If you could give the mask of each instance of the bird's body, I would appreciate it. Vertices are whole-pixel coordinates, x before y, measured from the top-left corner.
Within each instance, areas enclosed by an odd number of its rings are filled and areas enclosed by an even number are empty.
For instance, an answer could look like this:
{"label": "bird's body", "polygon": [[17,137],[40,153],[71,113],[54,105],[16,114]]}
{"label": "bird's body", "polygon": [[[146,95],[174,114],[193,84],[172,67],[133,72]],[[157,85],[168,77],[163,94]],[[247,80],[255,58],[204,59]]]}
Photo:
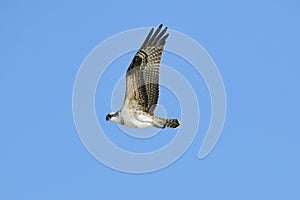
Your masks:
{"label": "bird's body", "polygon": [[152,116],[148,113],[142,111],[138,109],[133,112],[131,111],[133,110],[129,110],[123,107],[119,112],[122,116],[123,122],[122,120],[120,124],[121,124],[134,128],[145,128],[152,127]]}
{"label": "bird's body", "polygon": [[135,128],[143,128],[152,127],[163,128],[167,127],[174,128],[178,127],[180,123],[177,119],[165,119],[153,116],[158,101],[159,93],[159,73],[160,63],[164,46],[167,38],[169,34],[165,34],[167,30],[167,27],[161,31],[163,25],[160,25],[153,35],[154,28],[152,28],[138,52],[136,54],[126,73],[126,92],[123,106],[119,111],[110,113],[106,117],[106,119],[123,125]]}

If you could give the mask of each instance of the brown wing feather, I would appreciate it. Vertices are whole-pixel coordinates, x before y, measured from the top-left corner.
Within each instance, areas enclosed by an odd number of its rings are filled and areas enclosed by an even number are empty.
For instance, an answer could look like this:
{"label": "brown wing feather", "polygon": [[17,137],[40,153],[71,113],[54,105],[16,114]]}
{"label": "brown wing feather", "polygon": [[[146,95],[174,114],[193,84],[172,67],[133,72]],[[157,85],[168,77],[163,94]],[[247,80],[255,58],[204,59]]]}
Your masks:
{"label": "brown wing feather", "polygon": [[140,49],[136,54],[134,58],[127,71],[126,78],[126,98],[131,100],[135,106],[142,106],[144,110],[152,115],[158,101],[159,93],[159,75],[160,63],[164,46],[165,45],[168,34],[165,34],[168,28],[164,28],[161,32],[162,26],[161,24],[153,34],[154,29],[152,28],[147,36]]}
{"label": "brown wing feather", "polygon": [[124,103],[130,108],[139,107],[143,110],[146,111],[146,110],[148,103],[148,99],[146,89],[142,72],[142,67],[144,62],[143,58],[139,57],[140,56],[135,56],[127,71],[126,76],[126,94],[125,101]]}
{"label": "brown wing feather", "polygon": [[144,78],[146,86],[146,90],[148,97],[148,105],[146,109],[150,114],[153,114],[157,104],[159,96],[159,78],[160,64],[165,43],[168,36],[168,34],[165,34],[168,28],[164,28],[161,32],[162,26],[161,24],[159,27],[148,41],[144,44],[140,50],[140,51],[145,53],[147,56],[147,64],[144,66],[143,73]]}

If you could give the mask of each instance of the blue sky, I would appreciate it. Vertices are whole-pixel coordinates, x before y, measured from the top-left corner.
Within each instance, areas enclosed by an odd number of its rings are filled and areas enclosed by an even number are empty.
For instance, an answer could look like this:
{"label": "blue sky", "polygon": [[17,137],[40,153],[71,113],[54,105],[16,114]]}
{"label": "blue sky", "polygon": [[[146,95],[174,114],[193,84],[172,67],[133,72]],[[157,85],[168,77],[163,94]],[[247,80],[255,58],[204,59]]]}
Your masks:
{"label": "blue sky", "polygon": [[[88,1],[82,2],[62,1],[1,1],[0,6],[0,52],[1,58],[0,89],[1,93],[0,104],[1,135],[0,146],[0,199],[104,199],[108,198],[123,199],[163,199],[168,198],[181,199],[300,199],[299,186],[300,175],[299,144],[300,101],[299,86],[300,62],[299,58],[300,32],[299,23],[300,17],[298,1],[251,1],[247,2],[235,1],[185,1],[181,3],[169,3],[157,1],[145,2]],[[227,98],[227,117],[221,138],[212,152],[204,160],[198,160],[198,151],[203,139],[202,131],[207,125],[200,126],[200,132],[187,152],[172,165],[162,170],[147,174],[136,175],[119,172],[105,166],[91,156],[82,144],[75,129],[72,113],[72,94],[74,81],[78,70],[84,59],[94,47],[112,35],[132,28],[157,26],[160,22],[193,38],[205,48],[218,66],[226,88]],[[204,107],[202,112],[206,123],[209,118],[209,110]],[[112,67],[112,72],[122,76],[126,69],[118,70]],[[122,57],[119,61],[130,63],[131,55]],[[164,57],[166,62],[175,63],[176,59],[170,56],[169,61]],[[113,136],[125,149],[127,144]],[[167,101],[163,95],[159,102],[165,105]],[[210,103],[204,98],[204,105]],[[115,126],[106,122],[105,126]],[[127,146],[132,150],[134,146]]]}

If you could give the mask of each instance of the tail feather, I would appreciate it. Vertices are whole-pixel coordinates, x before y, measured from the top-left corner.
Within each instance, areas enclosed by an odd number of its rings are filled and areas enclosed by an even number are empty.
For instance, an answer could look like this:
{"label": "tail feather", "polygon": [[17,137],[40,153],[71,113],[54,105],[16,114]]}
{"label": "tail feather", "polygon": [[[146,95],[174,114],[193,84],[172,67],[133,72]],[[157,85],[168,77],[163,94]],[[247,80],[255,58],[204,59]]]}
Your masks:
{"label": "tail feather", "polygon": [[179,126],[180,124],[179,120],[175,119],[167,119],[165,125],[167,127],[171,128],[175,128]]}
{"label": "tail feather", "polygon": [[153,119],[154,125],[155,127],[160,128],[166,128],[164,127],[173,128],[177,128],[180,124],[179,120],[175,119],[167,119],[155,117]]}

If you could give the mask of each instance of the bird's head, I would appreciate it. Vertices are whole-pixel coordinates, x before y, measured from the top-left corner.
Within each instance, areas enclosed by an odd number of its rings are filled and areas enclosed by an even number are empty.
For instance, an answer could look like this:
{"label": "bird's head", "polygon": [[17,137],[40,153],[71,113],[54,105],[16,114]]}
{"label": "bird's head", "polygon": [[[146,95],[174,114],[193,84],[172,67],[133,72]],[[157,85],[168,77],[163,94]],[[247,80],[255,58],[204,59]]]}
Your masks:
{"label": "bird's head", "polygon": [[111,121],[115,122],[116,120],[117,115],[118,117],[118,113],[114,112],[112,112],[106,115],[106,121]]}

